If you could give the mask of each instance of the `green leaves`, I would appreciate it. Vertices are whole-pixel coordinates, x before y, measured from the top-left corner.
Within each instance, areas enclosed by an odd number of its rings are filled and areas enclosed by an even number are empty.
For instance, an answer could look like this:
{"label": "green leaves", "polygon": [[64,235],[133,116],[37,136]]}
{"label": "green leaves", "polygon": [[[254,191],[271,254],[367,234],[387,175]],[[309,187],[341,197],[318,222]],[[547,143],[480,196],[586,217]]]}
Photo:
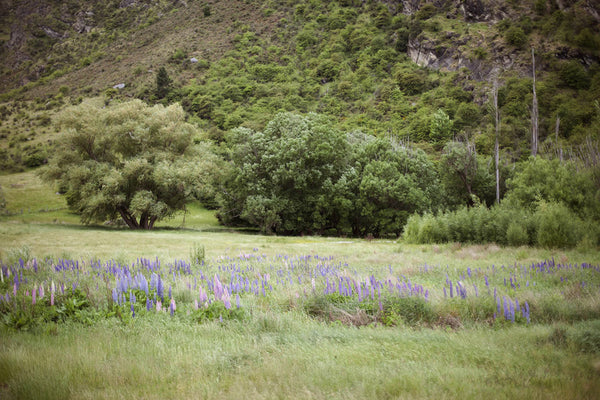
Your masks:
{"label": "green leaves", "polygon": [[185,202],[198,193],[198,188],[202,187],[201,169],[210,167],[204,163],[191,163],[192,157],[196,155],[192,140],[197,133],[196,128],[185,122],[185,114],[179,105],[150,107],[138,100],[102,108],[90,102],[69,109],[62,115],[59,126],[66,130],[60,139],[58,149],[49,166],[42,174],[47,180],[57,180],[66,190],[67,203],[72,210],[80,214],[83,223],[100,222],[113,219],[120,215],[131,228],[152,228],[156,221],[172,216],[176,211],[185,209]]}
{"label": "green leaves", "polygon": [[314,113],[304,116],[287,113],[277,115],[261,133],[245,128],[238,128],[228,133],[227,140],[231,148],[231,160],[233,167],[221,193],[219,217],[224,223],[231,224],[242,221],[267,233],[307,234],[333,232],[337,234],[370,235],[399,235],[409,214],[428,210],[440,196],[436,191],[435,169],[423,152],[408,149],[386,140],[356,135],[347,136],[335,130],[327,119]]}

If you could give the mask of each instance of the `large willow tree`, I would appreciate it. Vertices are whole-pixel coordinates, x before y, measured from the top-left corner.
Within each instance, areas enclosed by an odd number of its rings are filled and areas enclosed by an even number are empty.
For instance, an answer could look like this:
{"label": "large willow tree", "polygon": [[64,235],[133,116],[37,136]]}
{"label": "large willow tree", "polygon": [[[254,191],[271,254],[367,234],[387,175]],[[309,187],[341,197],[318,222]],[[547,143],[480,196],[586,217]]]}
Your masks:
{"label": "large willow tree", "polygon": [[48,180],[57,181],[60,189],[66,196],[69,208],[80,215],[83,223],[99,222],[121,218],[131,229],[152,229],[156,221],[170,217],[176,212],[185,208],[186,201],[193,197],[201,185],[201,165],[198,161],[193,139],[197,132],[195,127],[185,121],[185,113],[179,105],[151,107],[137,100],[103,107],[90,101],[66,110],[57,121],[61,133],[52,158],[41,175]]}

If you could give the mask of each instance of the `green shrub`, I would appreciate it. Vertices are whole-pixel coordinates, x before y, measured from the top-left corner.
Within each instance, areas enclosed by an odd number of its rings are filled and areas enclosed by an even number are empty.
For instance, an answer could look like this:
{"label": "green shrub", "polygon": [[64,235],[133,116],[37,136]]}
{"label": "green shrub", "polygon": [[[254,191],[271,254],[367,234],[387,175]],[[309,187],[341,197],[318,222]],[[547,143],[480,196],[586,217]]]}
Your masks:
{"label": "green shrub", "polygon": [[390,297],[385,299],[382,303],[383,309],[382,308],[381,319],[382,323],[387,326],[393,326],[404,323],[413,326],[433,322],[435,314],[430,303],[421,297],[411,296],[407,297]]}
{"label": "green shrub", "polygon": [[561,203],[549,203],[541,202],[536,213],[537,229],[537,244],[544,247],[555,248],[568,248],[573,247],[578,243],[582,236],[581,228],[582,222],[572,211]]}
{"label": "green shrub", "polygon": [[527,41],[527,37],[525,33],[522,28],[513,26],[507,29],[504,34],[505,39],[509,44],[519,48],[523,47]]}
{"label": "green shrub", "polygon": [[563,83],[568,87],[575,89],[583,89],[589,86],[590,80],[587,73],[585,69],[579,62],[575,60],[571,60],[563,64],[560,70],[559,75]]}
{"label": "green shrub", "polygon": [[420,243],[420,231],[423,217],[418,214],[414,214],[409,217],[405,226],[404,227],[403,236],[403,240],[408,243],[416,243],[414,244]]}
{"label": "green shrub", "polygon": [[205,248],[204,246],[199,244],[195,244],[191,251],[190,255],[190,259],[193,264],[197,264],[198,265],[203,263],[205,259]]}
{"label": "green shrub", "polygon": [[512,221],[509,225],[506,232],[506,239],[508,244],[512,246],[516,246],[527,245],[529,241],[527,230],[523,225],[521,221]]}

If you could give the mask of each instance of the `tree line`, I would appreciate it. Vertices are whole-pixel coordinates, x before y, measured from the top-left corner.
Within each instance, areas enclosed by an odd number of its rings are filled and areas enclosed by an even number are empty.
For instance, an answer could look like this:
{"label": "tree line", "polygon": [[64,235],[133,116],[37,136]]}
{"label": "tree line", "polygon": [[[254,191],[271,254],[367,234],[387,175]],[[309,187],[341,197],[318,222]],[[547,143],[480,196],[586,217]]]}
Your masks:
{"label": "tree line", "polygon": [[[41,170],[43,178],[57,183],[71,210],[80,214],[84,224],[119,219],[132,229],[152,229],[156,222],[171,217],[190,201],[197,200],[216,211],[219,220],[223,225],[253,227],[264,233],[292,235],[307,234],[367,237],[397,237],[403,234],[407,240],[418,242],[459,241],[491,241],[510,244],[549,244],[538,238],[543,213],[561,213],[570,222],[582,222],[572,240],[558,241],[558,245],[574,245],[583,239],[595,245],[598,241],[597,222],[600,216],[600,185],[596,168],[582,166],[574,162],[534,157],[514,166],[501,166],[501,204],[496,206],[495,164],[491,157],[477,154],[474,144],[457,141],[447,142],[438,156],[430,156],[421,149],[390,136],[377,137],[356,131],[342,132],[329,117],[318,114],[279,113],[260,130],[240,127],[229,130],[221,142],[212,141],[196,126],[186,121],[186,114],[178,104],[149,106],[139,100],[107,105],[87,101],[64,112],[56,123],[63,132],[48,165]],[[493,234],[476,233],[459,236],[460,223],[451,221],[452,216],[461,215],[463,225],[474,226],[473,213],[490,213],[483,221],[489,226],[501,225]],[[510,227],[512,237],[506,239]],[[513,217],[519,225],[511,224]],[[556,225],[549,230],[560,230]]]}

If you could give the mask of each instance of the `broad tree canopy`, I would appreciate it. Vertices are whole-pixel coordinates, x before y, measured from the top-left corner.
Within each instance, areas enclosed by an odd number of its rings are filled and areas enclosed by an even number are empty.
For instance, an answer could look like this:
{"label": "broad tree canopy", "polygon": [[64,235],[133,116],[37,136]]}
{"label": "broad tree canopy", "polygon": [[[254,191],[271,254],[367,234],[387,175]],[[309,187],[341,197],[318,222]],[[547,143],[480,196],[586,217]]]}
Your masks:
{"label": "broad tree canopy", "polygon": [[120,217],[131,229],[152,229],[156,221],[172,216],[176,211],[184,209],[186,201],[195,195],[195,191],[202,186],[198,179],[202,175],[198,170],[200,164],[191,160],[194,155],[193,137],[197,134],[196,128],[185,121],[185,113],[179,105],[151,107],[138,100],[103,107],[89,102],[70,108],[63,113],[58,121],[62,133],[56,151],[42,174],[45,179],[58,181],[61,192],[65,193],[69,208],[78,213],[84,223],[111,220]]}

